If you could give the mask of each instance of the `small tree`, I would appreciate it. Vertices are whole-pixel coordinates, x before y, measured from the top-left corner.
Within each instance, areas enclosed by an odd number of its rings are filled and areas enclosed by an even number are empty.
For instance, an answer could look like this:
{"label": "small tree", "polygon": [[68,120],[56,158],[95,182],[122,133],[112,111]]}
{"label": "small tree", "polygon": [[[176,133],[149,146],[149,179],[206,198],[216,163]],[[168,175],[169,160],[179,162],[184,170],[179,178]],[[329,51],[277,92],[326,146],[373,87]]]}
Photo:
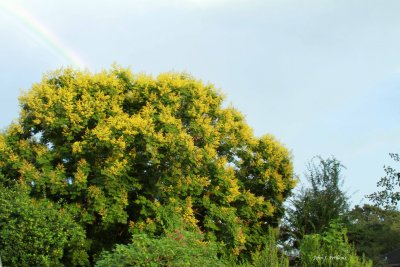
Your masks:
{"label": "small tree", "polygon": [[[391,209],[390,208],[396,207],[400,199],[400,172],[392,167],[388,166],[383,166],[387,176],[382,177],[380,181],[377,184],[378,187],[383,187],[383,190],[374,193],[366,196],[378,205]],[[396,162],[400,162],[400,158],[399,154],[389,153],[390,157]]]}
{"label": "small tree", "polygon": [[348,210],[348,198],[340,187],[342,183],[341,172],[344,167],[341,162],[333,157],[326,159],[319,157],[315,157],[308,165],[308,169],[306,177],[310,184],[310,188],[302,188],[301,192],[293,197],[290,202],[291,206],[288,210],[286,217],[286,227],[289,228],[290,235],[296,240],[295,247],[299,246],[297,241],[302,239],[304,235],[316,233],[322,233],[329,225],[331,221],[339,218]]}

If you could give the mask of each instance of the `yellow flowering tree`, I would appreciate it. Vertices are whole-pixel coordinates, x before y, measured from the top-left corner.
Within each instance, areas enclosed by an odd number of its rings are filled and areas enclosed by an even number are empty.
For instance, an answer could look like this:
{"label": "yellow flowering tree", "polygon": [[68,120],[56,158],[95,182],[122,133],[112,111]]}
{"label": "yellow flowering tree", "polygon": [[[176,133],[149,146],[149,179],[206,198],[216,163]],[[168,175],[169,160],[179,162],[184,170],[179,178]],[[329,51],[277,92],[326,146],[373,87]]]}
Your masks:
{"label": "yellow flowering tree", "polygon": [[190,230],[203,232],[207,239],[224,245],[227,252],[236,255],[250,255],[251,251],[262,246],[268,233],[268,227],[276,225],[283,212],[282,203],[295,185],[290,155],[286,148],[269,135],[257,139],[245,121],[242,114],[232,107],[223,107],[223,96],[210,84],[205,84],[184,73],[165,73],[155,78],[142,74],[134,75],[128,70],[115,66],[110,70],[95,74],[85,71],[78,71],[68,68],[49,73],[20,98],[21,111],[19,121],[12,124],[0,138],[0,180],[5,186],[15,184],[29,188],[31,196],[38,199],[45,198],[65,207],[86,229],[87,236],[92,242],[91,252],[95,257],[100,250],[111,248],[114,244],[129,242],[131,235],[140,232],[158,236],[180,226]]}

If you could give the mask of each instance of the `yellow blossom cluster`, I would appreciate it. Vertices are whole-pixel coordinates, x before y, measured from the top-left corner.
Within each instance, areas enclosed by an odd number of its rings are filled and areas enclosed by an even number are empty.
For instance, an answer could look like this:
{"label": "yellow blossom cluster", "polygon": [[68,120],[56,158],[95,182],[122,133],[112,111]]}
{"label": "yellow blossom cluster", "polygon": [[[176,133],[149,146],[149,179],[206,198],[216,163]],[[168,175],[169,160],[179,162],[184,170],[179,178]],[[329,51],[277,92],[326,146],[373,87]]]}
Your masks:
{"label": "yellow blossom cluster", "polygon": [[266,226],[280,219],[282,208],[282,203],[295,185],[291,156],[287,149],[270,135],[256,137],[240,112],[231,106],[223,107],[224,96],[211,84],[205,84],[185,73],[164,73],[157,77],[141,74],[134,75],[127,69],[115,66],[110,70],[94,74],[87,71],[78,71],[68,68],[45,74],[42,80],[21,96],[20,101],[22,109],[19,121],[10,126],[5,134],[0,134],[0,179],[9,183],[18,182],[30,188],[32,196],[49,198],[63,203],[81,211],[80,220],[95,227],[99,233],[111,225],[118,223],[122,233],[128,233],[128,228],[153,233],[160,233],[178,225],[205,232],[209,238],[225,243],[227,249],[237,255],[260,244],[268,233]]}

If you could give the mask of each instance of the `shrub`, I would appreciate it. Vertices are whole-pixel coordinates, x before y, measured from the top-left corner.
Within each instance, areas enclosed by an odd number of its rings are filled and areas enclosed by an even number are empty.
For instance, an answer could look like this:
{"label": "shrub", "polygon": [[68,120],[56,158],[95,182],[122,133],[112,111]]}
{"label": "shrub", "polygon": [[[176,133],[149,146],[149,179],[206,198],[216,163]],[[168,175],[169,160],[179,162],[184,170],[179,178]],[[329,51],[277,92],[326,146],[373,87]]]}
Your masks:
{"label": "shrub", "polygon": [[207,242],[202,239],[201,235],[191,232],[176,230],[175,232],[169,233],[161,237],[151,237],[145,234],[137,234],[133,235],[131,244],[125,245],[117,245],[112,252],[106,252],[102,253],[100,258],[96,263],[96,267],[121,266],[172,266],[176,267],[183,266],[226,266],[219,260],[217,256],[218,249],[216,243],[212,242]]}
{"label": "shrub", "polygon": [[289,258],[285,255],[278,249],[274,230],[271,227],[269,230],[269,235],[266,242],[264,249],[260,251],[256,251],[256,252],[252,254],[252,258],[253,266],[258,267],[289,267]]}
{"label": "shrub", "polygon": [[300,247],[300,259],[303,266],[343,267],[351,267],[355,266],[362,267],[367,267],[372,266],[372,262],[364,257],[360,258],[358,257],[354,248],[347,240],[346,229],[337,223],[332,223],[329,229],[322,234],[316,234],[306,235],[302,241]]}
{"label": "shrub", "polygon": [[69,214],[62,210],[58,209],[57,205],[46,200],[42,200],[38,201],[30,198],[25,191],[0,186],[0,252],[1,258],[5,266],[63,266],[64,264],[68,266],[80,266],[88,264],[88,256],[86,252],[87,245],[83,228],[78,225],[74,222]]}

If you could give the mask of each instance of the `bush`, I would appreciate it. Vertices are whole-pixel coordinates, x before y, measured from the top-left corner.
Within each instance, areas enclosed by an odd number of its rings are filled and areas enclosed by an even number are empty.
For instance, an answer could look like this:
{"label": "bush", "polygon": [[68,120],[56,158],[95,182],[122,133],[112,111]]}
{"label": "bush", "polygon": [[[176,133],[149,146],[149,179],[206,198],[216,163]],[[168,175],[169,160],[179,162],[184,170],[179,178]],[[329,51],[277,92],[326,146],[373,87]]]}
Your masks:
{"label": "bush", "polygon": [[274,231],[270,227],[269,232],[269,236],[263,250],[253,253],[252,256],[253,266],[258,267],[289,267],[289,260],[287,256],[280,252],[277,246],[276,237]]}
{"label": "bush", "polygon": [[88,264],[88,256],[86,252],[85,233],[83,229],[74,222],[69,214],[58,209],[56,205],[46,200],[36,201],[32,199],[22,190],[11,189],[0,186],[0,252],[1,258],[5,266],[65,266],[80,266]]}
{"label": "bush", "polygon": [[110,266],[199,266],[230,266],[245,267],[249,266],[260,267],[289,267],[289,259],[282,253],[281,253],[276,245],[276,236],[271,227],[268,232],[268,237],[263,249],[253,252],[249,261],[243,260],[238,263],[238,258],[232,254],[228,255],[224,253],[223,244],[210,241],[204,241],[202,235],[193,232],[177,230],[162,237],[158,238],[143,234],[134,234],[131,245],[117,245],[112,252],[103,252],[96,264],[97,267]]}
{"label": "bush", "polygon": [[135,234],[132,239],[132,243],[127,245],[116,245],[115,249],[111,252],[105,252],[101,254],[100,258],[96,263],[96,267],[115,266],[172,266],[176,267],[183,266],[226,266],[217,257],[217,243],[204,241],[200,235],[190,232],[177,230],[159,238],[149,236],[145,234]]}
{"label": "bush", "polygon": [[372,262],[364,257],[360,258],[358,257],[354,248],[348,242],[345,228],[341,227],[341,225],[336,223],[332,223],[327,231],[322,234],[318,234],[306,235],[302,241],[300,247],[300,259],[303,266],[308,266],[341,267],[354,267],[352,266],[365,267],[372,266]]}

